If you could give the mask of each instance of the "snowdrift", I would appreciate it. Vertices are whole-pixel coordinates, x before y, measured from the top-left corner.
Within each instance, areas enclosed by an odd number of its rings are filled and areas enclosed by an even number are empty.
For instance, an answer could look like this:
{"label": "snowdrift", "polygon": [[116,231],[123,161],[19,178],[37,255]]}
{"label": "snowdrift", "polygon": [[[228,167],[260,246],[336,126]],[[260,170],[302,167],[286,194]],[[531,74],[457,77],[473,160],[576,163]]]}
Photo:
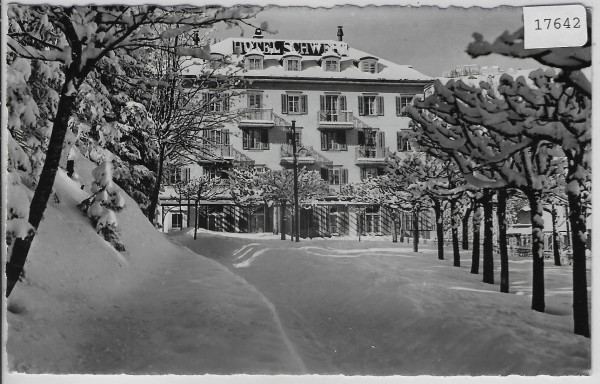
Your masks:
{"label": "snowdrift", "polygon": [[90,195],[93,163],[76,153],[75,162],[79,182],[70,179],[63,170],[59,170],[54,187],[57,196],[48,207],[26,264],[26,276],[15,288],[7,304],[8,338],[6,344],[9,370],[30,373],[195,373],[244,372],[273,373],[279,370],[297,372],[302,368],[281,331],[277,316],[261,294],[219,264],[171,243],[151,225],[131,198],[124,191],[125,209],[116,214],[126,252],[118,252],[96,232],[88,218],[75,206]]}

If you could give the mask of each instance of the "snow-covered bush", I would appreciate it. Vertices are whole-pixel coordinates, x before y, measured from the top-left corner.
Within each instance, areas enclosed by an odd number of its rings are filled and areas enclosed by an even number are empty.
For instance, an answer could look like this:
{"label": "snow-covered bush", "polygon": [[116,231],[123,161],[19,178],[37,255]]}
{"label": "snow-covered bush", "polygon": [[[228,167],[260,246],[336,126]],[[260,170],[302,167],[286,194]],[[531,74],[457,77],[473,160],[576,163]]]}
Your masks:
{"label": "snow-covered bush", "polygon": [[125,247],[120,241],[120,231],[118,227],[118,222],[115,213],[123,209],[125,205],[125,201],[112,179],[113,174],[111,163],[105,160],[91,172],[94,178],[91,190],[93,195],[79,204],[79,208],[86,213],[91,220],[98,233],[102,235],[113,247],[119,251],[124,251]]}
{"label": "snow-covered bush", "polygon": [[8,158],[7,175],[6,173],[8,194],[7,205],[7,213],[6,234],[7,244],[10,246],[15,238],[25,238],[34,234],[34,230],[28,221],[30,200],[25,192],[26,190],[21,181],[22,174],[30,171],[31,165],[28,157],[19,144],[13,138],[9,131],[8,135]]}

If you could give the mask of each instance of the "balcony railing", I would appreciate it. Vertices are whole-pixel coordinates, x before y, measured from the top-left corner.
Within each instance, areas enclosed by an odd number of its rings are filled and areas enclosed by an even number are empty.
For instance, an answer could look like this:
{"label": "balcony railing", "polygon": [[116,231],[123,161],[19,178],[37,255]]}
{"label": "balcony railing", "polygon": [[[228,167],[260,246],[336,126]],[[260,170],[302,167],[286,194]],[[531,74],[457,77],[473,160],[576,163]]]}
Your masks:
{"label": "balcony railing", "polygon": [[389,154],[389,148],[383,148],[363,146],[357,146],[355,152],[355,160],[356,164],[385,164],[387,158]]}
{"label": "balcony railing", "polygon": [[[315,163],[316,159],[313,155],[312,151],[305,147],[298,147],[297,150],[297,161],[299,165],[310,165]],[[280,148],[280,156],[281,160],[280,164],[284,165],[285,164],[289,165],[293,165],[293,146],[289,144],[282,144]]]}
{"label": "balcony railing", "polygon": [[274,124],[274,118],[273,109],[261,108],[254,108],[250,109],[247,109],[239,113],[240,126],[246,126],[250,127],[254,126],[259,127],[272,127]]}
{"label": "balcony railing", "polygon": [[241,165],[251,165],[255,162],[247,156],[237,150],[230,144],[216,144],[206,143],[203,147],[203,157],[200,161],[200,163],[208,163],[231,162]]}
{"label": "balcony railing", "polygon": [[354,126],[353,112],[349,111],[339,111],[335,112],[323,111],[318,111],[317,115],[319,127],[323,128],[329,127],[334,128],[345,128],[352,129]]}

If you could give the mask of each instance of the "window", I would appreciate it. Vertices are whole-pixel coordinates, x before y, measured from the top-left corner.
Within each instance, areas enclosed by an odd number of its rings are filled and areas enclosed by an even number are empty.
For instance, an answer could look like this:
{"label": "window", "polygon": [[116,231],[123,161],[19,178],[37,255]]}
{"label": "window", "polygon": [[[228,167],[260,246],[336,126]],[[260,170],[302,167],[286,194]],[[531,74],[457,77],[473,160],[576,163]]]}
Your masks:
{"label": "window", "polygon": [[[297,147],[301,146],[301,132],[297,132],[295,133],[296,143]],[[292,133],[288,131],[287,133],[286,131],[286,142],[291,145],[292,145]],[[300,149],[299,147],[298,149]]]}
{"label": "window", "polygon": [[325,71],[339,72],[339,61],[337,60],[328,59],[330,60],[325,60],[324,63],[323,67]]}
{"label": "window", "polygon": [[372,60],[362,60],[360,65],[361,67],[361,71],[363,72],[376,73],[378,72],[378,65],[376,60],[370,59]]}
{"label": "window", "polygon": [[221,169],[217,167],[209,167],[204,169],[204,174],[207,178],[212,180],[215,179],[226,179],[228,178],[228,174]]}
{"label": "window", "polygon": [[330,185],[344,185],[348,183],[348,170],[344,168],[335,168],[333,169],[329,169],[328,172],[328,181]]}
{"label": "window", "polygon": [[396,115],[399,116],[406,116],[406,113],[402,111],[403,108],[411,104],[414,97],[415,96],[397,96],[396,99]]}
{"label": "window", "polygon": [[167,170],[167,181],[168,185],[172,185],[180,183],[190,181],[190,168],[184,167],[174,167]]}
{"label": "window", "polygon": [[205,144],[209,142],[216,145],[230,145],[230,133],[228,129],[210,129],[208,130],[203,130],[202,133],[203,139],[205,140]]}
{"label": "window", "polygon": [[282,94],[282,113],[287,114],[307,114],[307,95],[298,93],[296,94]]}
{"label": "window", "polygon": [[172,225],[170,226],[173,228],[182,228],[183,220],[183,215],[180,213],[172,213],[171,216]]}
{"label": "window", "polygon": [[327,151],[329,150],[347,151],[346,136],[346,132],[342,130],[331,130],[322,132],[321,133],[321,150]]}
{"label": "window", "polygon": [[373,130],[362,130],[358,132],[358,143],[360,146],[375,147],[381,148],[385,147],[385,132]]}
{"label": "window", "polygon": [[411,131],[406,130],[402,130],[402,131],[397,132],[397,151],[400,152],[412,151],[412,147],[409,140],[408,139],[407,134]]}
{"label": "window", "polygon": [[320,121],[341,121],[341,112],[347,110],[346,101],[346,97],[342,95],[332,95],[329,94],[325,95],[320,95]]}
{"label": "window", "polygon": [[288,71],[300,71],[301,69],[301,63],[300,59],[290,59],[292,58],[286,60],[286,62],[285,69]]}
{"label": "window", "polygon": [[246,58],[247,65],[247,69],[250,70],[262,70],[263,68],[263,59],[259,57],[255,57],[253,58]]}
{"label": "window", "polygon": [[359,115],[364,116],[377,116],[384,115],[384,109],[383,96],[369,95],[364,96],[359,96]]}
{"label": "window", "polygon": [[369,178],[375,178],[375,177],[383,175],[384,171],[380,168],[362,168],[361,171],[361,180],[366,180]]}
{"label": "window", "polygon": [[211,92],[203,93],[203,104],[207,106],[208,111],[213,112],[220,113],[229,111],[229,95],[222,93]]}
{"label": "window", "polygon": [[381,233],[380,226],[380,217],[379,206],[371,206],[366,208],[365,213],[364,232],[368,233],[377,234]]}
{"label": "window", "polygon": [[243,134],[243,149],[248,150],[265,150],[269,149],[268,132],[267,128],[250,128],[248,129],[244,129]]}
{"label": "window", "polygon": [[259,109],[263,108],[263,94],[258,92],[247,93],[248,107],[250,109]]}

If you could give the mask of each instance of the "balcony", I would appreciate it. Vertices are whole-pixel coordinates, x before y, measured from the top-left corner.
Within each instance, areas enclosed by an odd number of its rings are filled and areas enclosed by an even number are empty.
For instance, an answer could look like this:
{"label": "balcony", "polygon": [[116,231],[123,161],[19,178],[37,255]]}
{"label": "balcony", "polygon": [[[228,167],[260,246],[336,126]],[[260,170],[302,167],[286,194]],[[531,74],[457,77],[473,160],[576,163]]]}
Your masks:
{"label": "balcony", "polygon": [[270,128],[274,126],[275,122],[274,114],[273,113],[273,109],[259,108],[255,108],[251,109],[247,109],[239,113],[239,128],[265,127]]}
{"label": "balcony", "polygon": [[254,161],[228,144],[212,144],[208,143],[203,146],[202,155],[198,162],[200,164],[210,164],[227,163],[247,166],[254,164]]}
{"label": "balcony", "polygon": [[[293,165],[293,149],[292,145],[288,144],[282,144],[280,148],[280,165]],[[310,165],[315,164],[316,160],[312,155],[312,152],[308,149],[303,147],[297,148],[298,154],[297,159],[298,165]]]}
{"label": "balcony", "polygon": [[389,151],[388,147],[384,148],[380,148],[367,146],[357,146],[355,154],[355,164],[358,166],[382,166],[386,165],[386,160],[389,155]]}
{"label": "balcony", "polygon": [[355,126],[353,115],[352,111],[341,111],[333,113],[328,111],[318,111],[318,129],[345,129],[349,130],[354,128]]}

